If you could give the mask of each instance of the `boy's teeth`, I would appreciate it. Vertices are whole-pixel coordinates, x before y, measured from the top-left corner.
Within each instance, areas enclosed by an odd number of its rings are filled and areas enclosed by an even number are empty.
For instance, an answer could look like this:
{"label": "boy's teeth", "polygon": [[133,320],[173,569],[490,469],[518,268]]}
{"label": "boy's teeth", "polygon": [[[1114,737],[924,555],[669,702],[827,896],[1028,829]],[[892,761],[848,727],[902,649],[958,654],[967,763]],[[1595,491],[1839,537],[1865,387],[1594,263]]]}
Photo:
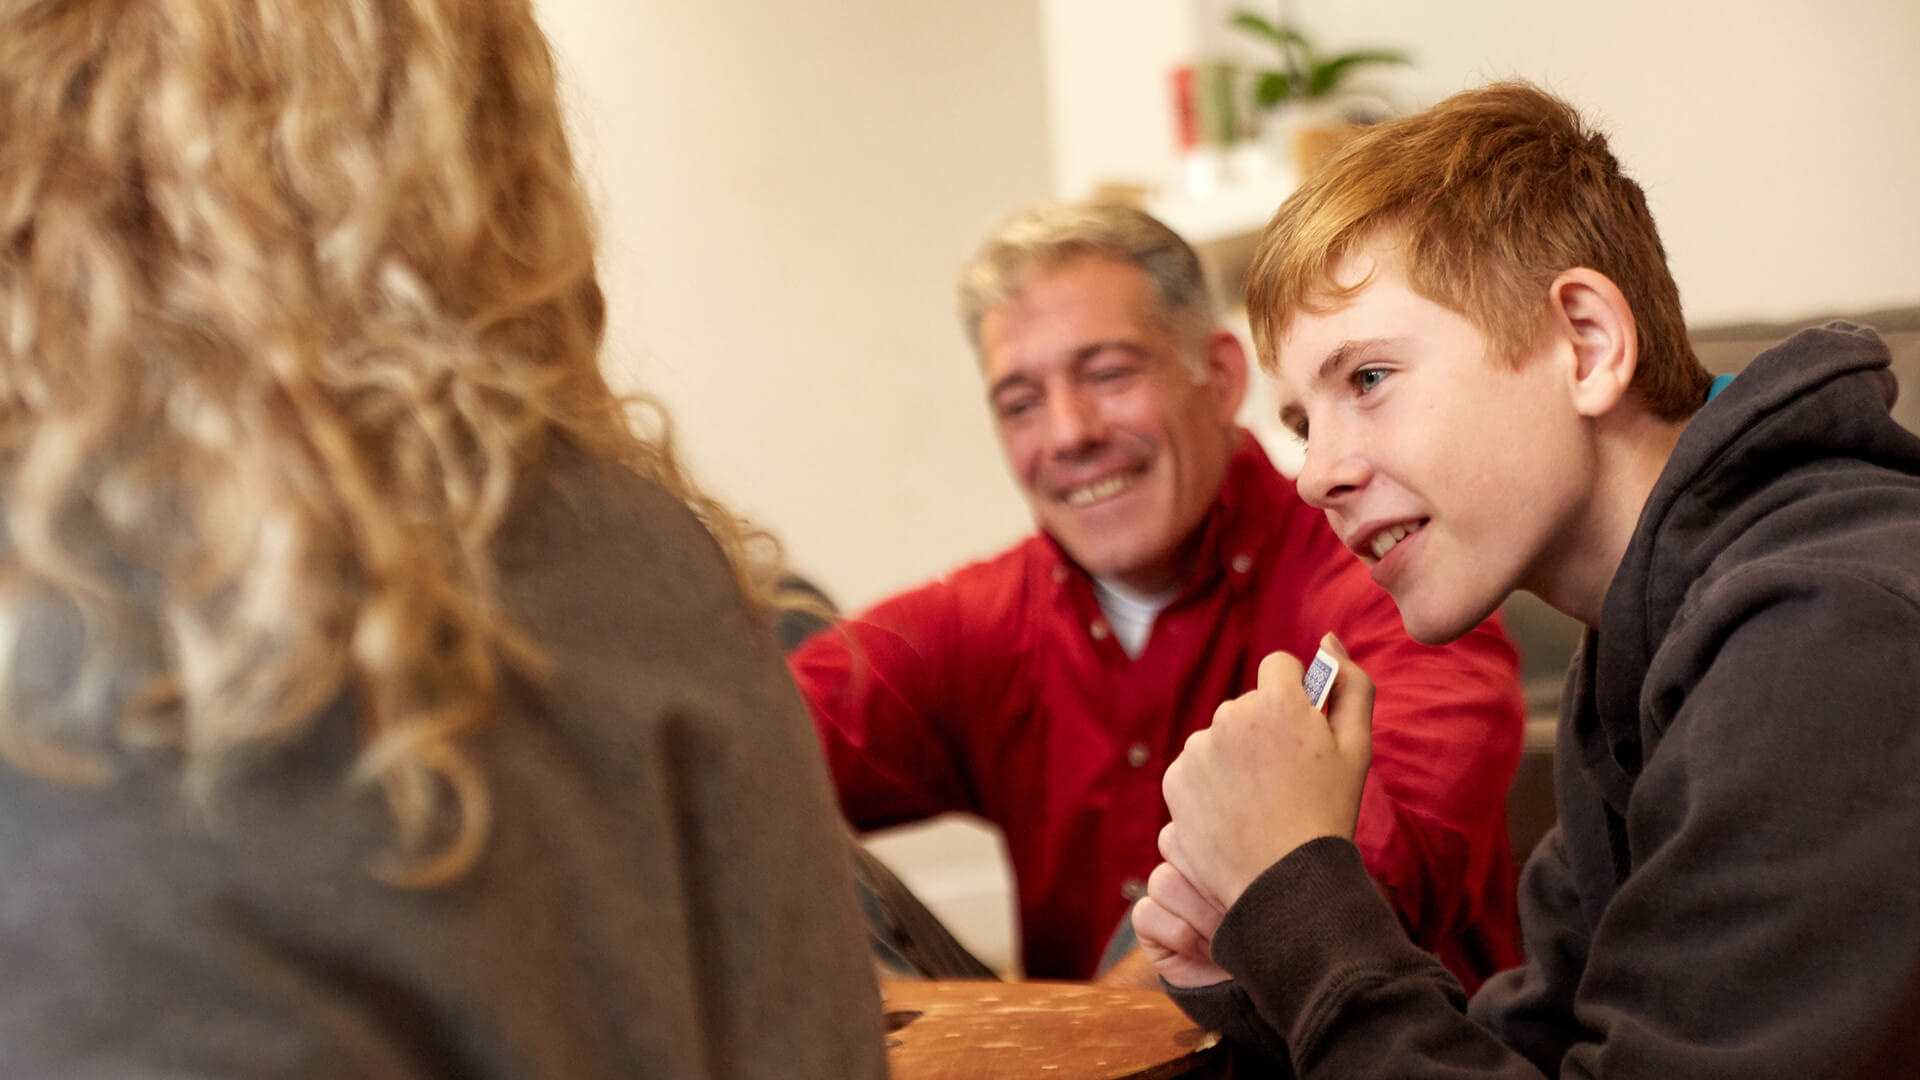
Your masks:
{"label": "boy's teeth", "polygon": [[1083,506],[1115,495],[1131,483],[1131,477],[1121,475],[1108,478],[1071,491],[1066,500],[1071,506]]}
{"label": "boy's teeth", "polygon": [[1396,525],[1382,530],[1376,534],[1371,542],[1373,557],[1377,560],[1383,558],[1397,543],[1418,530],[1420,525]]}

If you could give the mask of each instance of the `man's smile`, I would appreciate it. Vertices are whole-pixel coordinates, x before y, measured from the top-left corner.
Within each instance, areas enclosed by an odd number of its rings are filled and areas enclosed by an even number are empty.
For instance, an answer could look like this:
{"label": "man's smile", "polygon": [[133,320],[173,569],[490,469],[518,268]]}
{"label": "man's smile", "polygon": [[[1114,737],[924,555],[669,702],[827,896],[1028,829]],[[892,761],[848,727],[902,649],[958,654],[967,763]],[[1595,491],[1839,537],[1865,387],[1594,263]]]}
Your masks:
{"label": "man's smile", "polygon": [[1072,508],[1083,508],[1115,497],[1134,487],[1146,472],[1143,466],[1108,475],[1085,483],[1066,488],[1058,498]]}

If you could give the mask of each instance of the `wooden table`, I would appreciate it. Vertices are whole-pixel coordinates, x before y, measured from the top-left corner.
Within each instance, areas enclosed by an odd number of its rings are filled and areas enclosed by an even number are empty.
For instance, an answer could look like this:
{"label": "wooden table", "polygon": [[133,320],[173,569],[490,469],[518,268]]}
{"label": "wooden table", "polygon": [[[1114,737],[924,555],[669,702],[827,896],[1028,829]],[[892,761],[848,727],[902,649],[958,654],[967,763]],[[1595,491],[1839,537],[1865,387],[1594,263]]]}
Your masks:
{"label": "wooden table", "polygon": [[1219,1076],[1225,1060],[1216,1034],[1199,1029],[1163,994],[1150,990],[1054,982],[938,981],[882,981],[881,988],[888,1029],[888,1059],[893,1080],[989,1080],[1030,1077],[1057,1080],[1159,1080],[1164,1078]]}

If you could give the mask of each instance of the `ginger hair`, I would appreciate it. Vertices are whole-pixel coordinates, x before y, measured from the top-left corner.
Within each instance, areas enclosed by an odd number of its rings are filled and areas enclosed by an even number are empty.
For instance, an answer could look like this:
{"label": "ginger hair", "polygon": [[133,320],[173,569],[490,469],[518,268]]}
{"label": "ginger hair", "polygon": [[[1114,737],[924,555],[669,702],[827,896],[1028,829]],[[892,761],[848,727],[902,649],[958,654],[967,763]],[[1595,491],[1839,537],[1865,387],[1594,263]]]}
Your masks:
{"label": "ginger hair", "polygon": [[1497,360],[1516,365],[1529,353],[1546,321],[1549,284],[1563,270],[1583,266],[1605,274],[1623,292],[1635,317],[1639,360],[1632,387],[1652,413],[1671,421],[1689,416],[1703,403],[1711,379],[1694,354],[1665,252],[1641,187],[1623,173],[1602,134],[1589,127],[1567,103],[1525,82],[1504,82],[1457,94],[1420,113],[1368,129],[1321,166],[1286,200],[1262,234],[1249,273],[1246,302],[1261,364],[1272,369],[1276,346],[1297,311],[1322,311],[1352,295],[1332,283],[1331,271],[1343,256],[1378,237],[1395,243],[1399,265],[1413,291],[1468,318],[1487,338]]}

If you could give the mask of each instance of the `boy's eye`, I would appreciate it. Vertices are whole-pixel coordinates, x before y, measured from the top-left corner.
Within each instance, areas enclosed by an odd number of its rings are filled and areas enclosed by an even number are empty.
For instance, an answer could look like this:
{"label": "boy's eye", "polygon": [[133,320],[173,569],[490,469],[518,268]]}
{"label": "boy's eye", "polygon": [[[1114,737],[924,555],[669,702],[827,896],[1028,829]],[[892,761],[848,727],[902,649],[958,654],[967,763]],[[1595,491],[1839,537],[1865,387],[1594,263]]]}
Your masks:
{"label": "boy's eye", "polygon": [[1361,368],[1354,372],[1351,378],[1355,388],[1360,394],[1365,394],[1375,389],[1387,377],[1388,373],[1386,369],[1377,367]]}

